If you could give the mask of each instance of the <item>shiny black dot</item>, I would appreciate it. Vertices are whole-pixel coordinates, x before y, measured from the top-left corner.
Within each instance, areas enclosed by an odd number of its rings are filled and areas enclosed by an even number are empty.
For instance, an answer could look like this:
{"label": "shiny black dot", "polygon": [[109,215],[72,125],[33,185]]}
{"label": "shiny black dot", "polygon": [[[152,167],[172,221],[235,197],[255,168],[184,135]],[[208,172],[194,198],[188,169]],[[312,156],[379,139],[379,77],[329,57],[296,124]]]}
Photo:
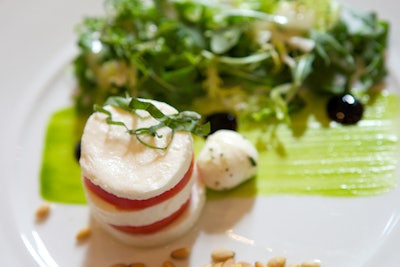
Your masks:
{"label": "shiny black dot", "polygon": [[210,122],[210,134],[222,129],[235,130],[237,130],[237,122],[236,115],[232,113],[228,112],[217,112],[219,113],[214,113],[209,115],[206,117],[206,121]]}
{"label": "shiny black dot", "polygon": [[330,119],[337,122],[347,125],[355,124],[362,119],[363,114],[364,110],[362,103],[351,94],[343,94],[345,95],[336,96],[332,97],[328,102],[327,107],[327,112]]}
{"label": "shiny black dot", "polygon": [[79,162],[81,155],[81,141],[78,141],[74,148],[74,155],[75,159]]}

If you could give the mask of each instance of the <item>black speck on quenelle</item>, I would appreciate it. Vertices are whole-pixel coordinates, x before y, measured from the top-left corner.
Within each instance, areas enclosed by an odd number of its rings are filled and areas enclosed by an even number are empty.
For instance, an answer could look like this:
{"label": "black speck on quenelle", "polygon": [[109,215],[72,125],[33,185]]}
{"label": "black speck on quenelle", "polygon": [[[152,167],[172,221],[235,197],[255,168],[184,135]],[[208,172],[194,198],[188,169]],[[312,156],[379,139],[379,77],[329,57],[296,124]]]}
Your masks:
{"label": "black speck on quenelle", "polygon": [[256,167],[257,165],[257,164],[256,160],[252,157],[248,156],[248,158],[252,167]]}

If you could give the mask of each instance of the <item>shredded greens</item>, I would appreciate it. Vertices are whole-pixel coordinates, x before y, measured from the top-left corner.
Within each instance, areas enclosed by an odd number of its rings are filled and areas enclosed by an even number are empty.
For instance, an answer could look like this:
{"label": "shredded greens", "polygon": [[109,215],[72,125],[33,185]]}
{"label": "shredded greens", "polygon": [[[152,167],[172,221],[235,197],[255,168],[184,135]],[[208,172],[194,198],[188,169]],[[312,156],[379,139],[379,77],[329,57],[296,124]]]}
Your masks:
{"label": "shredded greens", "polygon": [[385,55],[387,43],[388,23],[378,19],[374,13],[364,13],[330,0],[300,0],[296,1],[230,0],[221,1],[199,0],[107,0],[106,5],[106,15],[102,17],[88,17],[78,26],[80,52],[73,63],[78,83],[78,87],[74,97],[78,113],[85,116],[91,113],[93,104],[102,105],[109,96],[128,94],[135,97],[151,98],[171,104],[180,110],[190,109],[205,115],[219,109],[234,111],[249,120],[263,121],[271,118],[279,122],[290,122],[290,114],[305,106],[300,91],[306,88],[316,93],[333,94],[348,92],[359,94],[368,94],[372,87],[381,81],[386,76]]}
{"label": "shredded greens", "polygon": [[[153,149],[166,149],[173,138],[175,131],[187,131],[199,136],[206,136],[210,131],[210,123],[200,124],[201,120],[201,115],[192,111],[185,111],[174,114],[168,115],[165,114],[150,102],[144,101],[137,98],[113,96],[108,98],[105,102],[105,105],[116,107],[135,114],[137,110],[143,110],[148,112],[150,116],[157,120],[159,123],[149,127],[133,129],[129,129],[124,122],[113,120],[111,112],[104,107],[97,105],[93,106],[95,111],[103,113],[107,115],[106,122],[109,124],[125,127],[128,133],[135,136],[139,142]],[[149,135],[156,138],[161,138],[163,137],[156,131],[163,127],[169,127],[172,131],[172,135],[165,147],[154,146],[144,141],[141,137],[145,135]]]}

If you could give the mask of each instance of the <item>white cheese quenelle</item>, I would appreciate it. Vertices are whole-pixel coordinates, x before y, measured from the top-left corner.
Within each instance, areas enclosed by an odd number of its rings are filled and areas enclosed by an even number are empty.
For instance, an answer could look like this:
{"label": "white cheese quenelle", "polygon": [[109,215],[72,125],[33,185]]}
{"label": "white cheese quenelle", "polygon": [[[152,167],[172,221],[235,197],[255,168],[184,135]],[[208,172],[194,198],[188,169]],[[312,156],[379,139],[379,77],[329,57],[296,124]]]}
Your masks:
{"label": "white cheese quenelle", "polygon": [[[101,112],[95,112],[90,117],[85,126],[81,142],[81,154],[80,161],[83,185],[88,203],[94,218],[115,237],[130,245],[145,246],[156,246],[177,238],[193,226],[200,214],[204,203],[204,193],[203,184],[197,180],[197,167],[194,162],[193,141],[191,133],[182,131],[173,132],[169,127],[163,127],[157,130],[157,136],[141,135],[139,140],[136,135],[129,134],[124,126],[106,123],[107,115]],[[132,113],[116,107],[106,106],[103,108],[110,113],[114,121],[121,121],[130,129],[148,128],[160,123],[146,111],[140,110]],[[173,107],[158,101],[140,99],[150,102],[166,115],[178,113]],[[157,149],[153,147],[164,148],[166,149]]]}
{"label": "white cheese quenelle", "polygon": [[257,171],[258,152],[254,145],[251,142],[238,132],[230,130],[219,130],[209,136],[208,136],[204,146],[197,157],[197,164],[199,171],[199,175],[207,187],[216,190],[228,190],[233,188],[256,175]]}

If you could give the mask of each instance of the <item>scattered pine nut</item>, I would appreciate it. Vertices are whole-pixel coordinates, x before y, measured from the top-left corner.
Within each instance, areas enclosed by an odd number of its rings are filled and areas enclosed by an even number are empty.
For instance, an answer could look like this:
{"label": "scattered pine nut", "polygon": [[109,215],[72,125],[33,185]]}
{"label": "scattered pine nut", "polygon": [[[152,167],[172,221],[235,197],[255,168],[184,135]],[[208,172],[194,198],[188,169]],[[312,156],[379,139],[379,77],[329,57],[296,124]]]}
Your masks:
{"label": "scattered pine nut", "polygon": [[311,261],[309,262],[304,262],[299,266],[302,267],[320,267],[321,265],[319,261]]}
{"label": "scattered pine nut", "polygon": [[[229,249],[219,248],[212,251],[211,256],[213,262],[205,264],[201,267],[321,267],[321,264],[319,260],[309,261],[301,263],[292,263],[286,266],[287,257],[276,257],[272,258],[266,263],[260,262],[262,261],[257,261],[253,264],[243,261],[235,261],[235,252]],[[184,247],[173,250],[170,254],[170,258],[177,260],[187,259],[190,254],[190,249]],[[90,234],[90,229],[87,227],[80,230],[77,235],[77,240],[82,241],[88,238]],[[129,264],[119,263],[109,266],[111,267],[145,267],[147,266],[143,263],[138,262]],[[175,267],[176,265],[171,260],[167,260],[162,263],[162,267]]]}
{"label": "scattered pine nut", "polygon": [[163,261],[162,267],[175,267],[175,264],[170,261],[165,261],[164,263]]}
{"label": "scattered pine nut", "polygon": [[[240,261],[240,262],[235,263],[239,265],[236,266],[240,267],[251,267],[255,266],[247,262]],[[233,265],[235,266],[237,265]]]}
{"label": "scattered pine nut", "polygon": [[36,221],[41,222],[45,220],[49,216],[50,212],[50,208],[51,208],[49,203],[42,203],[38,208],[35,213]]}
{"label": "scattered pine nut", "polygon": [[235,266],[235,264],[234,266],[235,262],[233,258],[231,258],[227,259],[227,260],[223,262],[221,266],[224,267],[231,267]]}
{"label": "scattered pine nut", "polygon": [[[91,229],[89,227],[85,227],[81,229],[80,229],[76,235],[76,239],[78,242],[82,242],[86,240],[90,237],[91,233]],[[125,264],[124,266],[126,266]]]}
{"label": "scattered pine nut", "polygon": [[284,257],[275,257],[271,259],[270,259],[267,264],[267,267],[284,267],[286,264],[286,258]]}
{"label": "scattered pine nut", "polygon": [[231,250],[227,249],[219,248],[221,249],[214,249],[216,250],[212,251],[211,256],[212,260],[216,262],[223,262],[231,258],[234,258],[235,254],[235,252]]}
{"label": "scattered pine nut", "polygon": [[180,248],[171,252],[170,256],[172,257],[170,258],[181,260],[186,259],[188,258],[190,254],[190,250],[187,248]]}

